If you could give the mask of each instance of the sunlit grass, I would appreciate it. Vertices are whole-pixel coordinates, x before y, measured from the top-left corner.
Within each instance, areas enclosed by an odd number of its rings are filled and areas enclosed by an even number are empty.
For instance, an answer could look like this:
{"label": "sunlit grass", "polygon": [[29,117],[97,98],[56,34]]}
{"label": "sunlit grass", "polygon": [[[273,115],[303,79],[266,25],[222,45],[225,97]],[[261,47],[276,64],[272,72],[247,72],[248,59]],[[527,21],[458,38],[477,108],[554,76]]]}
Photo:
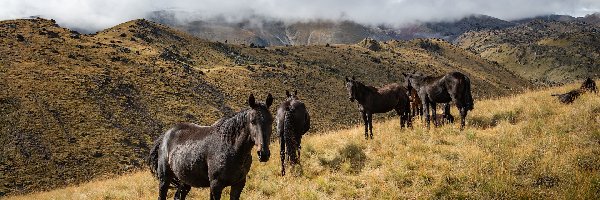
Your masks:
{"label": "sunlit grass", "polygon": [[[246,199],[350,199],[462,198],[477,199],[508,198],[531,199],[600,199],[600,97],[595,94],[585,94],[571,105],[560,104],[549,94],[564,91],[578,86],[571,85],[542,91],[536,91],[504,98],[476,102],[475,110],[469,114],[466,130],[460,132],[456,124],[425,130],[421,122],[416,120],[413,129],[400,129],[398,119],[374,123],[374,140],[363,139],[362,126],[304,137],[302,147],[301,165],[284,177],[280,176],[279,156],[274,154],[268,163],[254,162],[242,197]],[[80,185],[52,191],[8,198],[15,199],[156,199],[158,183],[146,170],[113,179],[96,181]],[[207,199],[208,189],[194,189],[190,195],[193,199]],[[278,142],[273,142],[271,146],[273,152],[278,152]],[[222,196],[228,200],[228,188]],[[171,199],[174,191],[170,190]]]}

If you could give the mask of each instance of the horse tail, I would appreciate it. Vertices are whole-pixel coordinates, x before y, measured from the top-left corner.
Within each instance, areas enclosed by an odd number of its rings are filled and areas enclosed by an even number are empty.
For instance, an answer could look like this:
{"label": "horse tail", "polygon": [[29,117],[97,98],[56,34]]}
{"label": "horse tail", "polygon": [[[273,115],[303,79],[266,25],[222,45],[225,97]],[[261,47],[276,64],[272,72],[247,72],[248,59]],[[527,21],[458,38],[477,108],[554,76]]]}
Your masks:
{"label": "horse tail", "polygon": [[300,112],[304,115],[304,121],[303,125],[301,132],[302,135],[309,131],[310,127],[310,117],[308,113],[307,109],[304,103],[300,102],[299,101],[298,107],[294,108],[294,111],[296,111],[296,110]]}
{"label": "horse tail", "polygon": [[465,77],[465,93],[466,91],[465,97],[466,103],[465,105],[467,110],[473,110],[474,108],[474,101],[472,97],[471,90],[471,85],[470,80],[467,76],[463,76]]}
{"label": "horse tail", "polygon": [[165,135],[163,132],[155,141],[154,140],[153,146],[148,157],[147,156],[146,161],[149,167],[151,172],[154,177],[158,178],[159,176],[157,172],[158,165],[159,159],[159,152],[162,141]]}
{"label": "horse tail", "polygon": [[293,118],[294,110],[293,108],[287,107],[284,116],[284,123],[283,134],[286,140],[286,146],[287,150],[286,151],[288,155],[291,162],[295,164],[297,161],[296,151],[297,149],[297,137],[294,133],[294,125],[292,122]]}
{"label": "horse tail", "polygon": [[305,113],[305,120],[303,134],[309,131],[310,127],[310,117],[307,111]]}

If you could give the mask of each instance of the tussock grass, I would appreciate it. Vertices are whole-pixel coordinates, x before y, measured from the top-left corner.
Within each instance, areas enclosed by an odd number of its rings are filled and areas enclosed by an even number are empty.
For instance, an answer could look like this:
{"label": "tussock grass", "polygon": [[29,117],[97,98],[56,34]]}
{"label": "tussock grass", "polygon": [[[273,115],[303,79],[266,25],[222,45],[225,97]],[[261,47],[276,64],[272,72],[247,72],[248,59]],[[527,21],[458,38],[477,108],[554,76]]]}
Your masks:
{"label": "tussock grass", "polygon": [[[349,199],[461,198],[478,199],[507,198],[530,199],[600,199],[600,96],[593,94],[585,94],[571,105],[562,105],[549,95],[554,92],[563,91],[576,85],[526,93],[509,97],[476,102],[475,109],[469,116],[467,128],[461,132],[456,124],[425,130],[417,119],[413,129],[399,129],[399,119],[379,122],[374,125],[374,140],[364,140],[361,125],[349,129],[308,136],[303,140],[301,165],[284,177],[280,177],[279,157],[275,154],[268,163],[254,162],[242,196],[246,199]],[[146,170],[113,179],[101,180],[67,188],[24,196],[13,196],[6,199],[151,199],[156,197],[158,184]],[[193,189],[190,195],[194,199],[207,199],[208,189]],[[273,152],[279,148],[274,141],[271,146]],[[223,194],[227,200],[229,188]],[[170,191],[171,198],[175,191]]]}

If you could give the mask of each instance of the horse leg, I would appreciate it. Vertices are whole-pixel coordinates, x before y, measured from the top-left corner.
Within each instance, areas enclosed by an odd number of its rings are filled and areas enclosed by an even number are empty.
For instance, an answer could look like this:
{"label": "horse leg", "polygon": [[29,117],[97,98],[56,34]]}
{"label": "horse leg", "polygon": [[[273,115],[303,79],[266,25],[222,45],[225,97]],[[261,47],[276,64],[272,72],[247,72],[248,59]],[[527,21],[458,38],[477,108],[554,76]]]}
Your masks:
{"label": "horse leg", "polygon": [[434,127],[438,127],[439,125],[437,117],[436,108],[437,108],[437,104],[434,102],[432,102],[431,105],[432,111],[433,121]]}
{"label": "horse leg", "polygon": [[287,154],[291,165],[295,165],[297,163],[297,159],[296,155],[297,149],[296,138],[292,135],[287,135],[286,140],[286,154]]}
{"label": "horse leg", "polygon": [[395,108],[395,110],[400,119],[400,125],[401,129],[404,128],[404,119],[403,114],[400,110],[399,108]]}
{"label": "horse leg", "polygon": [[281,169],[281,173],[283,177],[285,174],[285,162],[286,154],[285,150],[286,146],[286,140],[283,129],[278,126],[278,130],[280,138],[280,151]]}
{"label": "horse leg", "polygon": [[299,134],[297,137],[297,153],[298,161],[300,160],[301,146],[301,141],[302,135]]}
{"label": "horse leg", "polygon": [[168,189],[169,186],[171,181],[171,177],[167,175],[168,176],[161,177],[159,181],[159,195],[158,200],[166,200]]}
{"label": "horse leg", "polygon": [[181,184],[178,188],[175,194],[175,200],[185,200],[185,199],[191,188],[191,186],[183,183],[182,183]]}
{"label": "horse leg", "polygon": [[217,180],[212,180],[210,184],[210,199],[213,200],[220,200],[222,192],[222,191],[224,188],[222,185],[217,182]]}
{"label": "horse leg", "polygon": [[460,129],[461,131],[464,130],[465,122],[466,117],[468,112],[467,108],[463,107],[464,108],[459,108],[461,117],[461,125]]}
{"label": "horse leg", "polygon": [[422,123],[423,121],[423,113],[424,115],[423,111],[424,112],[422,104],[421,106],[417,106],[418,110],[419,117],[421,121]]}
{"label": "horse leg", "polygon": [[423,110],[425,117],[425,118],[427,129],[430,129],[430,119],[429,110],[430,104],[429,106],[428,102],[423,101]]}
{"label": "horse leg", "polygon": [[407,128],[412,128],[412,118],[413,117],[409,116],[411,111],[407,111],[405,110],[403,111],[406,121],[407,125],[406,123]]}
{"label": "horse leg", "polygon": [[365,112],[361,112],[362,115],[365,128],[365,139],[369,140],[368,139],[368,121],[367,114]]}
{"label": "horse leg", "polygon": [[373,139],[373,114],[369,113],[368,115],[367,113],[367,118],[369,121],[369,132],[371,132],[371,139]]}
{"label": "horse leg", "polygon": [[244,179],[240,181],[241,182],[235,184],[231,186],[230,199],[233,200],[239,200],[243,189],[245,186],[246,180],[244,177]]}
{"label": "horse leg", "polygon": [[161,200],[166,200],[169,184],[170,186],[173,176],[173,175],[167,163],[165,162],[167,162],[164,158],[160,157],[159,162],[158,160],[157,172],[159,175],[159,195],[158,199]]}

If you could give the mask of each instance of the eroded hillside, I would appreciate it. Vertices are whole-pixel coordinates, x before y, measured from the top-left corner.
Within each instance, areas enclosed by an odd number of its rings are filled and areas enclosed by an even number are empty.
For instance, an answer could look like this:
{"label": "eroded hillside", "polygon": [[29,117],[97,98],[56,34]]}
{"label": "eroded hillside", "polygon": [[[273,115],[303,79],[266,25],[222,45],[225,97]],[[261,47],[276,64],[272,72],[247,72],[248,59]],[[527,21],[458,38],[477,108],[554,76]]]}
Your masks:
{"label": "eroded hillside", "polygon": [[194,122],[200,124],[210,124],[217,119],[244,108],[248,94],[253,93],[263,100],[268,92],[273,93],[277,102],[282,101],[285,89],[298,90],[300,96],[307,104],[314,124],[311,134],[319,134],[323,130],[338,128],[354,124],[358,121],[356,106],[348,101],[343,81],[345,76],[355,76],[368,84],[375,85],[402,81],[401,73],[416,70],[432,74],[440,74],[455,70],[462,71],[471,77],[476,99],[515,93],[531,86],[528,82],[495,63],[490,62],[441,40],[421,40],[381,43],[374,41],[365,41],[358,45],[303,46],[260,48],[209,42],[146,20],[134,20],[92,35],[85,35],[59,27],[53,21],[42,19],[1,21],[0,24],[0,142],[2,149],[0,161],[0,194],[23,193],[83,182],[95,177],[119,173],[139,168],[151,142],[159,134],[176,122]]}

